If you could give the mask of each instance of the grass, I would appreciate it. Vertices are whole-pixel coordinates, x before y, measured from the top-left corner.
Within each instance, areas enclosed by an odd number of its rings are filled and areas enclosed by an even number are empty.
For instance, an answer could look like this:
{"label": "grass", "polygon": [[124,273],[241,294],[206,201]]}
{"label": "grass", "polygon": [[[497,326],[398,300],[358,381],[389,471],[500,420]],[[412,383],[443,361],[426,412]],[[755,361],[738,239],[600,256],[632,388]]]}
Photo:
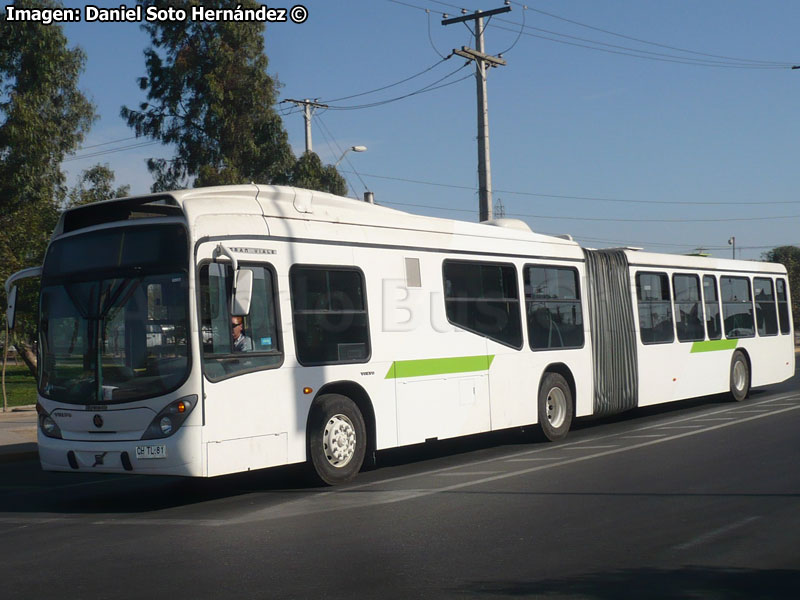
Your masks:
{"label": "grass", "polygon": [[[5,380],[5,384],[9,408],[19,406],[35,404],[37,400],[36,379],[22,362],[17,366],[12,362],[6,366]],[[0,410],[2,410],[2,396],[0,396]],[[2,357],[0,357],[0,370],[2,367]]]}

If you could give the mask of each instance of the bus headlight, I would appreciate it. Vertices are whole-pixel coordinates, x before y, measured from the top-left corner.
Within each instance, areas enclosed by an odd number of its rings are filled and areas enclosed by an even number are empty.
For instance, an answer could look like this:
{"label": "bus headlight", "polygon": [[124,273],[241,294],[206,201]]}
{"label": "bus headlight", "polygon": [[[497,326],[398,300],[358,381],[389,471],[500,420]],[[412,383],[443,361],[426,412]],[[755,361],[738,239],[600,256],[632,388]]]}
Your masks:
{"label": "bus headlight", "polygon": [[140,439],[144,440],[169,437],[177,431],[195,407],[198,399],[198,395],[191,395],[172,402],[156,415]]}
{"label": "bus headlight", "polygon": [[62,435],[59,427],[55,421],[40,404],[37,403],[36,408],[39,418],[39,423],[40,429],[45,436],[57,439],[62,439]]}
{"label": "bus headlight", "polygon": [[171,420],[169,416],[165,416],[161,418],[159,425],[163,435],[167,436],[171,434],[173,430],[173,425]]}

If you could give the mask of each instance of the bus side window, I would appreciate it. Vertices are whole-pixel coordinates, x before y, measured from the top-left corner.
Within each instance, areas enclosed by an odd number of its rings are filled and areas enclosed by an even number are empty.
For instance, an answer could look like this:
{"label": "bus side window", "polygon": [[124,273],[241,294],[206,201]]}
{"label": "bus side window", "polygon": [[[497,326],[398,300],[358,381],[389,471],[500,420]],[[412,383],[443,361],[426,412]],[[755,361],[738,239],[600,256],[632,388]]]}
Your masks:
{"label": "bus side window", "polygon": [[298,361],[304,365],[313,365],[368,362],[371,352],[364,277],[360,270],[352,267],[323,267],[295,265],[290,271],[290,282],[295,342]]}
{"label": "bus side window", "polygon": [[673,281],[677,334],[679,341],[683,342],[704,340],[705,336],[702,322],[703,316],[701,303],[699,279],[697,275],[674,274]]}
{"label": "bus side window", "polygon": [[781,334],[787,335],[791,332],[789,313],[789,307],[786,289],[786,283],[784,279],[780,278],[776,280],[777,300]]}
{"label": "bus side window", "polygon": [[666,273],[655,273],[637,272],[636,277],[636,283],[641,342],[647,344],[670,343],[674,341],[674,331],[672,319],[672,310],[669,287],[669,279]]}
{"label": "bus side window", "polygon": [[716,340],[721,339],[721,334],[720,311],[716,280],[713,275],[705,275],[703,278],[703,289],[705,310],[706,328],[709,340]]}
{"label": "bus side window", "polygon": [[443,284],[445,299],[446,316],[450,323],[504,345],[520,350],[523,345],[519,295],[516,269],[513,264],[463,261],[457,260],[444,260],[443,265]]}
{"label": "bus side window", "polygon": [[753,305],[749,278],[743,277],[734,277],[726,276],[720,278],[720,292],[722,303],[724,328],[726,337],[730,339],[749,337],[755,337],[755,322]]}
{"label": "bus side window", "polygon": [[569,267],[537,266],[526,265],[524,272],[524,281],[529,340],[531,349],[580,348],[584,343],[583,323],[577,270]]}
{"label": "bus side window", "polygon": [[756,315],[757,327],[759,336],[773,336],[778,334],[778,323],[776,306],[772,280],[768,278],[760,278],[756,277],[753,281],[755,301],[756,305]]}

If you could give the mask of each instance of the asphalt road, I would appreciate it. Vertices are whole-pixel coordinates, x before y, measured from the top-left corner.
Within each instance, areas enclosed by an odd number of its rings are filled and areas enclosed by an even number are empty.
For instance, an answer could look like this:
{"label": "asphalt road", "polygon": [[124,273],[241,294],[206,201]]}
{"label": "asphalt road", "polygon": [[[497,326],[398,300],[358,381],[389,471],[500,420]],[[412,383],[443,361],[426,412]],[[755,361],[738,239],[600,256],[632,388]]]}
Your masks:
{"label": "asphalt road", "polygon": [[42,473],[34,460],[0,465],[0,598],[517,598],[797,598],[800,579],[800,377],[755,393],[740,405],[709,397],[631,413],[611,419],[579,424],[561,444],[544,444],[529,432],[505,432],[381,453],[377,469],[362,473],[353,484],[336,489],[307,487],[297,467],[205,480]]}

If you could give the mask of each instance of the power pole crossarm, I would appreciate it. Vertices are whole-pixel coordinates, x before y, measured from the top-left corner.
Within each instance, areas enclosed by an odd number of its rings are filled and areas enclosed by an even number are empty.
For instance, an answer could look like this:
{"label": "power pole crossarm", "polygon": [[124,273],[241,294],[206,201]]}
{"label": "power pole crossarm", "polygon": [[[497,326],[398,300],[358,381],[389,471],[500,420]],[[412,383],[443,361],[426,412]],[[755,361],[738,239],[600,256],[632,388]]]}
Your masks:
{"label": "power pole crossarm", "polygon": [[492,191],[490,157],[488,115],[488,97],[486,81],[486,75],[488,68],[506,65],[506,61],[501,58],[486,54],[484,50],[484,18],[511,11],[510,5],[485,12],[481,11],[452,18],[446,18],[442,20],[442,25],[447,25],[474,20],[475,49],[465,47],[453,50],[454,54],[475,62],[477,90],[478,153],[479,197],[479,221],[487,221],[492,219]]}
{"label": "power pole crossarm", "polygon": [[306,152],[312,152],[313,150],[311,127],[311,121],[313,113],[313,109],[320,108],[328,108],[328,106],[308,99],[301,100],[293,99],[287,99],[282,102],[289,102],[299,106],[303,106],[304,111],[305,131],[305,148]]}

